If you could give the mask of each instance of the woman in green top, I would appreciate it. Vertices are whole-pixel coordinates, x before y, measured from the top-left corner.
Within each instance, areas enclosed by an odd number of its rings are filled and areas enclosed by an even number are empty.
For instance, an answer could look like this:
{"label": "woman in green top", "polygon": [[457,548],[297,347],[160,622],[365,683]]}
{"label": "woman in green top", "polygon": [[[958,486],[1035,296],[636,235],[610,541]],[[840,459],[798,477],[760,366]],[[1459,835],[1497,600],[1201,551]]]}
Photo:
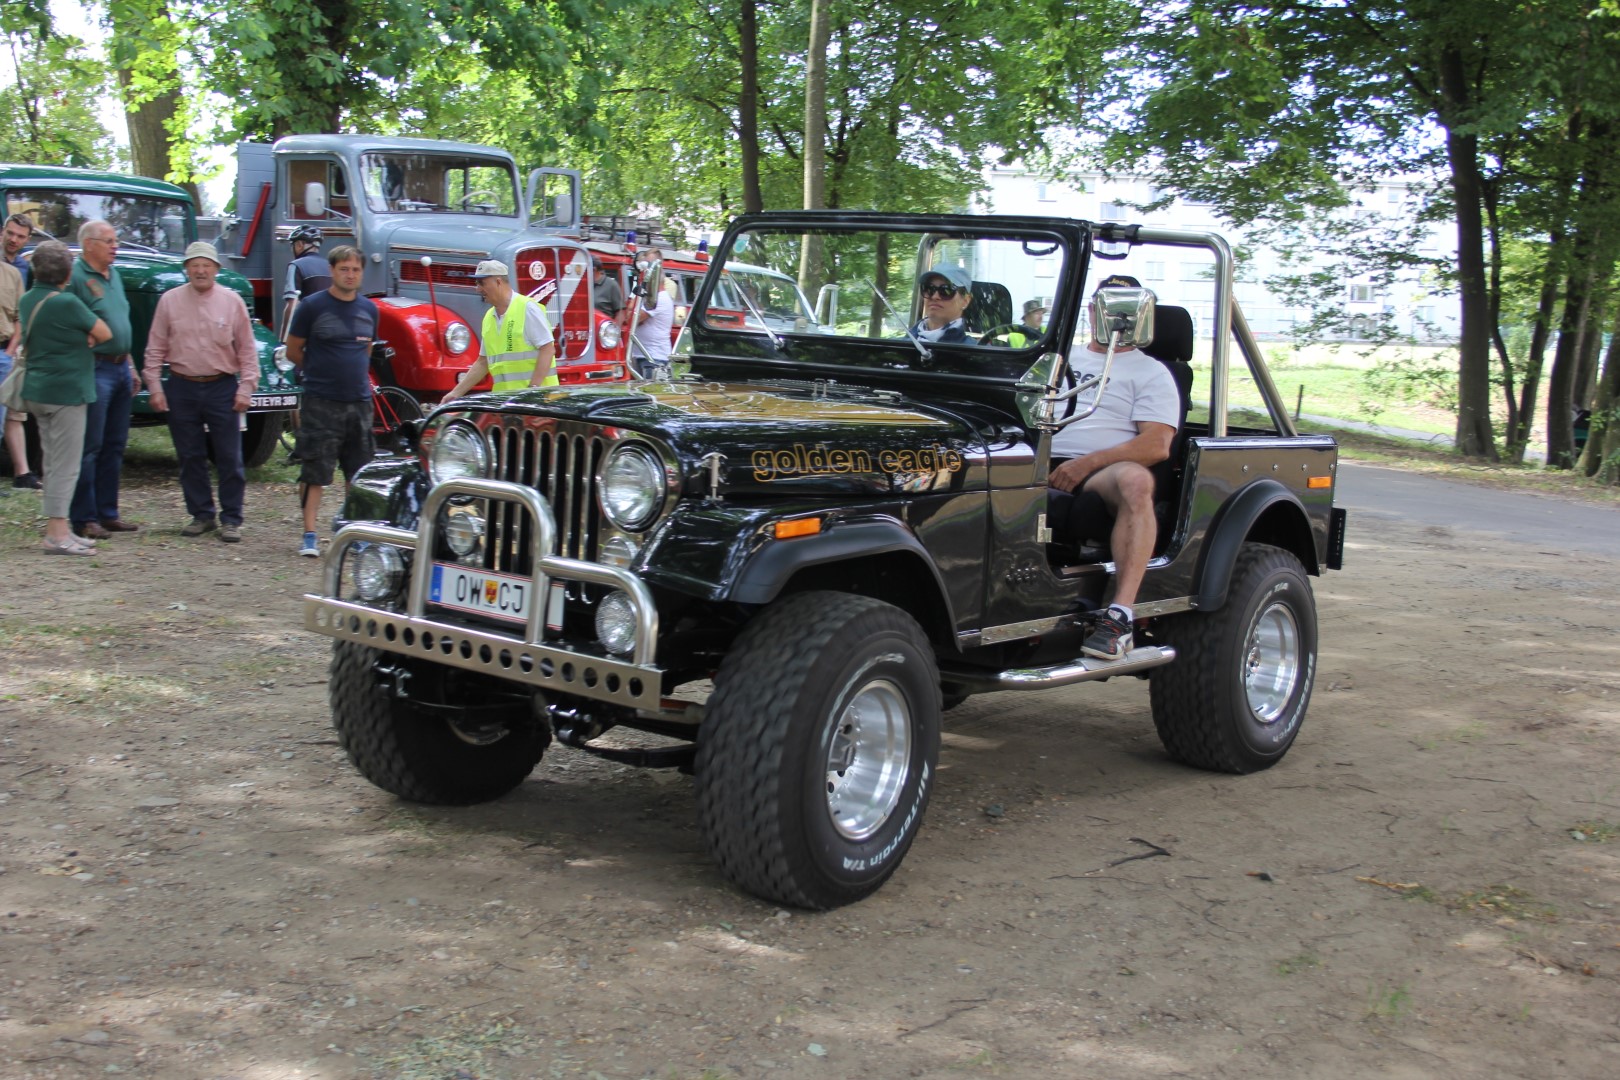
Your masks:
{"label": "woman in green top", "polygon": [[25,371],[22,392],[27,412],[38,422],[43,456],[43,507],[47,522],[42,550],[50,554],[92,555],[95,542],[73,535],[67,517],[82,461],[87,405],[95,400],[95,359],[91,347],[112,337],[110,329],[77,296],[62,291],[72,273],[73,253],[61,242],[48,241],[35,248],[31,261],[32,287],[20,300],[18,340],[26,345]]}

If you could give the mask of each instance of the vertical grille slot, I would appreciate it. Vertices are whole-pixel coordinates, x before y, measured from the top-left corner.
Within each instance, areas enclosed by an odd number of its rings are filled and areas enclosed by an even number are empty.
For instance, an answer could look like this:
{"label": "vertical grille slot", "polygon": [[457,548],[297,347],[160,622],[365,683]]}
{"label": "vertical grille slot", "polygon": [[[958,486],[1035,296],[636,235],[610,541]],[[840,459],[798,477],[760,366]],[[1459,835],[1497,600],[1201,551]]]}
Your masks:
{"label": "vertical grille slot", "polygon": [[[557,527],[557,553],[564,557],[594,562],[601,527],[596,474],[608,444],[594,428],[561,424],[545,418],[525,418],[524,426],[502,425],[498,416],[484,433],[490,452],[492,477],[537,489],[551,504]],[[489,537],[486,546],[485,568],[524,575],[533,571],[528,554],[534,526],[519,504],[496,501],[489,507]]]}

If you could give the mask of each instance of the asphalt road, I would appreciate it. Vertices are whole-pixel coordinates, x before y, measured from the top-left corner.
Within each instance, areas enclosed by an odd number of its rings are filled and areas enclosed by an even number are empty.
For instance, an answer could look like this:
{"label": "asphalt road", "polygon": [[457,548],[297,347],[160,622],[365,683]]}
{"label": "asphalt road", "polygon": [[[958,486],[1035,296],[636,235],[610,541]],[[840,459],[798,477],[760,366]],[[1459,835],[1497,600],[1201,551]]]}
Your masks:
{"label": "asphalt road", "polygon": [[1559,553],[1577,551],[1620,559],[1620,509],[1592,505],[1548,495],[1507,492],[1362,464],[1342,463],[1335,503],[1349,510],[1351,536],[1382,518],[1445,527],[1461,534],[1476,533],[1499,537],[1540,552]]}

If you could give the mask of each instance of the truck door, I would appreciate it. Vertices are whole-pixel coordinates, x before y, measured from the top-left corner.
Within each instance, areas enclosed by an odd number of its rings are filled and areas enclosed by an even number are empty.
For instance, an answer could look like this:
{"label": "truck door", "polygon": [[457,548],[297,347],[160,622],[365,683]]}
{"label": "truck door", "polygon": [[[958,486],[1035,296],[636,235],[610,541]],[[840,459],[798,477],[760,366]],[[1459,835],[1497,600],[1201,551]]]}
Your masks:
{"label": "truck door", "polygon": [[[315,223],[323,233],[323,253],[336,246],[355,243],[351,178],[346,164],[333,154],[279,155],[276,170],[275,223],[271,247],[271,295],[278,337],[285,335],[280,323],[285,306],[283,296],[288,268],[293,256],[287,238],[294,228]],[[307,200],[312,185],[319,185],[324,197],[324,206],[311,205]],[[368,279],[362,286],[363,293],[377,291],[376,284]],[[373,267],[367,263],[367,278],[371,278]]]}

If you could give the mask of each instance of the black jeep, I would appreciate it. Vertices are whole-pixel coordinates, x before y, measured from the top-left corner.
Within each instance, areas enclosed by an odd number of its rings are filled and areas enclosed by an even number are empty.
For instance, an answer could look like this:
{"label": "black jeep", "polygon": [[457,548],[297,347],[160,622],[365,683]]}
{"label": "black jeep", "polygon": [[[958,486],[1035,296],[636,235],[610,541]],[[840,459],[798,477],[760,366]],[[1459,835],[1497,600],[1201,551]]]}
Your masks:
{"label": "black jeep", "polygon": [[[1153,721],[1170,756],[1197,767],[1247,773],[1280,761],[1298,733],[1311,693],[1318,640],[1310,576],[1340,565],[1345,515],[1332,505],[1338,448],[1331,438],[1297,435],[1232,296],[1232,253],[1217,235],[1049,218],[777,213],[740,218],[725,235],[687,321],[668,378],[627,385],[553,388],[459,400],[424,421],[412,456],[374,463],[356,478],[305,618],[309,629],[336,638],[330,688],[334,725],[354,765],[376,785],[414,802],[463,804],[496,798],[525,780],[552,739],[627,761],[692,771],[701,830],[721,869],[746,891],[786,904],[825,909],[866,897],[894,872],[917,833],[934,782],[943,711],[973,693],[1044,688],[1126,674],[1148,677]],[[1114,567],[1099,537],[1050,535],[1048,477],[1052,432],[1085,419],[1103,386],[1071,380],[1065,354],[1091,336],[1090,320],[1117,346],[1140,344],[1176,373],[1186,416],[1158,478],[1159,539],[1136,605],[1136,646],[1114,662],[1080,655],[1093,612],[1107,601]],[[789,273],[817,309],[801,329],[754,311],[705,317],[732,261]],[[1089,282],[1166,252],[1207,263],[1210,275],[1189,309],[1154,302],[1144,289],[1108,290],[1088,307]],[[920,276],[943,266],[972,281],[966,340],[948,344],[918,333]],[[1235,342],[1270,412],[1228,423],[1229,348]],[[1044,328],[1022,327],[1014,314],[1031,298],[1051,311]],[[595,740],[617,726],[652,738]]]}

